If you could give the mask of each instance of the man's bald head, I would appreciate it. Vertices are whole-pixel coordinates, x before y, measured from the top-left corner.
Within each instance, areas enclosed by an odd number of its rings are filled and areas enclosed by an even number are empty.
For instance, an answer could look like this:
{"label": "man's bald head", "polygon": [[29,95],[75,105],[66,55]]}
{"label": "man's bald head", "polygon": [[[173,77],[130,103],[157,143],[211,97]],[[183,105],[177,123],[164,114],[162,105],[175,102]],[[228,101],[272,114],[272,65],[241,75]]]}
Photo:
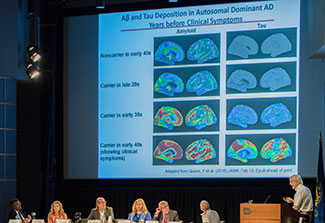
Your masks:
{"label": "man's bald head", "polygon": [[208,201],[204,200],[203,199],[200,203],[200,209],[204,212],[205,212],[210,209],[210,206]]}

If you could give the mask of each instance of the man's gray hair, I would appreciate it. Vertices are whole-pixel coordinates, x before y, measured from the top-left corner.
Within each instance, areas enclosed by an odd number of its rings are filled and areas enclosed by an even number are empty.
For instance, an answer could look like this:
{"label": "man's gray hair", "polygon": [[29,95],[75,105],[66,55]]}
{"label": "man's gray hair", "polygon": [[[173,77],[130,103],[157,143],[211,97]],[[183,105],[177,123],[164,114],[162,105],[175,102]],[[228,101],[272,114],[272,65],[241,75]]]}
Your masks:
{"label": "man's gray hair", "polygon": [[160,208],[165,205],[168,205],[168,202],[163,200],[159,202],[158,207]]}
{"label": "man's gray hair", "polygon": [[200,207],[202,207],[202,204],[205,203],[207,204],[207,209],[210,209],[210,206],[208,201],[204,200],[203,199],[200,203]]}
{"label": "man's gray hair", "polygon": [[300,175],[295,174],[290,177],[290,179],[294,180],[292,181],[301,182],[299,183],[303,184],[303,181]]}

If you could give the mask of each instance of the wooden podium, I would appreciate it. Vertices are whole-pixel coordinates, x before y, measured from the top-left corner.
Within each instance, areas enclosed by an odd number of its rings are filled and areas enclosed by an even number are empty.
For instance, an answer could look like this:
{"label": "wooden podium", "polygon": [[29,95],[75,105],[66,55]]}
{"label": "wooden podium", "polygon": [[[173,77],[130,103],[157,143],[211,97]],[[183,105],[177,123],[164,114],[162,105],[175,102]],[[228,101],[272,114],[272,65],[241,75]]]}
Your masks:
{"label": "wooden podium", "polygon": [[240,206],[240,223],[293,223],[297,223],[299,222],[299,218],[301,215],[290,206],[287,204],[257,204],[241,203]]}

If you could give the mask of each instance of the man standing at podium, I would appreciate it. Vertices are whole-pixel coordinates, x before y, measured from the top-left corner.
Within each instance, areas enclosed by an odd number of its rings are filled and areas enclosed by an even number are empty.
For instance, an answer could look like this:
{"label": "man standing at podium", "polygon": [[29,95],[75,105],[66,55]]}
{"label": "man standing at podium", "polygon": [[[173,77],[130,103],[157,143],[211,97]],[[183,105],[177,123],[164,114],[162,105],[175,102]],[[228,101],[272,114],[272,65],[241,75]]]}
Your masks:
{"label": "man standing at podium", "polygon": [[289,179],[290,185],[296,192],[293,199],[287,196],[284,200],[288,203],[293,203],[293,209],[301,213],[304,217],[304,222],[309,223],[313,222],[312,221],[313,211],[313,205],[312,196],[309,188],[303,185],[303,181],[299,175],[292,175]]}

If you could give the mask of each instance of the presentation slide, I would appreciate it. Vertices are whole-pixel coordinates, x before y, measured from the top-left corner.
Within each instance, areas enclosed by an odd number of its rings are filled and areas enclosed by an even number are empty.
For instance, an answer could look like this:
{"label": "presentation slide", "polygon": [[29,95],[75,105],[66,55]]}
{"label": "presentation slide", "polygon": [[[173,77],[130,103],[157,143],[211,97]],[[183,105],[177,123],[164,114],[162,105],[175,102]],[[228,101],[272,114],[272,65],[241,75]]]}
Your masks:
{"label": "presentation slide", "polygon": [[297,172],[298,167],[299,93],[299,46],[300,0],[279,0],[211,5],[118,13],[100,14],[98,20],[98,179],[162,178],[204,178],[287,177]]}

